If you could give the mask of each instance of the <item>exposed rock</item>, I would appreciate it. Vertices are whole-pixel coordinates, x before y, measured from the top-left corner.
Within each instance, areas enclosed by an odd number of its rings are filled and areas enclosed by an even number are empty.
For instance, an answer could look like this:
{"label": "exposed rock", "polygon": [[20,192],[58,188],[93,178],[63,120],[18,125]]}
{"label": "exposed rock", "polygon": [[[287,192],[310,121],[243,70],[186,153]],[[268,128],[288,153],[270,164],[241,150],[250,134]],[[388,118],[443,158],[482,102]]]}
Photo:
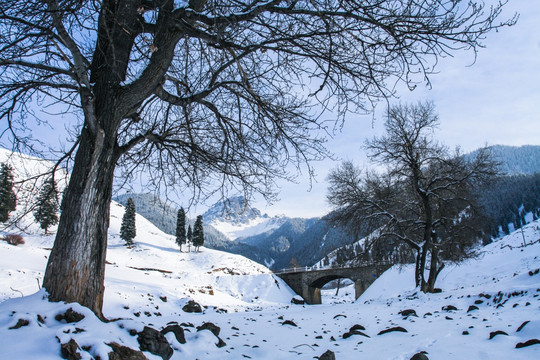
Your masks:
{"label": "exposed rock", "polygon": [[219,348],[226,346],[226,343],[218,336],[217,335],[218,341],[218,343],[216,343],[216,346]]}
{"label": "exposed rock", "polygon": [[500,335],[504,335],[508,336],[509,335],[505,332],[500,330],[492,332],[491,331],[489,338],[490,340],[494,338],[495,336]]}
{"label": "exposed rock", "polygon": [[164,335],[160,332],[152,328],[145,326],[142,332],[138,333],[138,341],[140,345],[140,349],[143,351],[148,351],[153,354],[161,357],[165,360],[169,360],[173,354],[173,350]]}
{"label": "exposed rock", "polygon": [[526,321],[524,322],[520,325],[516,331],[516,332],[520,332],[530,321]]}
{"label": "exposed rock", "polygon": [[216,337],[218,337],[220,332],[220,327],[219,327],[214,324],[210,322],[206,322],[199,326],[197,327],[197,331],[208,330],[212,332]]}
{"label": "exposed rock", "polygon": [[108,346],[112,348],[113,351],[108,353],[108,359],[111,360],[148,360],[146,356],[140,351],[135,350],[125,346],[113,342],[111,343],[107,343]]}
{"label": "exposed rock", "polygon": [[333,319],[337,319],[338,317],[342,317],[347,318],[347,316],[342,314],[338,314],[334,316]]}
{"label": "exposed rock", "polygon": [[420,352],[413,355],[410,360],[428,360],[430,359],[426,356],[427,352],[423,351]]}
{"label": "exposed rock", "polygon": [[416,316],[417,318],[417,314],[415,310],[411,309],[405,309],[407,310],[403,310],[398,313],[399,314],[406,318],[410,316]]}
{"label": "exposed rock", "polygon": [[164,335],[170,332],[173,332],[177,341],[182,344],[185,344],[186,342],[184,331],[184,330],[180,325],[176,324],[170,324],[160,331]]}
{"label": "exposed rock", "polygon": [[59,321],[65,320],[68,323],[73,323],[78,322],[84,319],[86,317],[85,316],[81,314],[76,312],[71,308],[70,308],[63,314],[57,314],[55,317],[56,320]]}
{"label": "exposed rock", "polygon": [[297,305],[303,305],[305,304],[305,300],[302,298],[298,296],[296,296],[291,299],[291,303]]}
{"label": "exposed rock", "polygon": [[182,309],[184,312],[193,313],[200,313],[202,312],[202,308],[201,305],[200,305],[193,300],[189,300],[186,304]]}
{"label": "exposed rock", "polygon": [[394,327],[380,331],[377,335],[382,335],[391,332],[408,332],[407,330],[402,327],[398,326],[396,327]]}
{"label": "exposed rock", "polygon": [[521,343],[516,344],[515,348],[521,348],[537,344],[540,344],[540,340],[538,339],[531,339],[523,343],[519,342]]}
{"label": "exposed rock", "polygon": [[474,305],[470,305],[468,308],[467,312],[471,312],[472,311],[480,309],[478,307]]}
{"label": "exposed rock", "polygon": [[367,329],[363,326],[358,324],[356,324],[352,326],[349,331],[352,331],[350,332],[357,330],[365,330]]}
{"label": "exposed rock", "polygon": [[293,321],[289,320],[286,320],[284,321],[280,324],[285,325],[289,325],[297,327],[297,326]]}
{"label": "exposed rock", "polygon": [[369,337],[369,336],[361,331],[357,330],[352,330],[343,334],[343,339],[346,339],[354,335],[359,335],[370,338]]}
{"label": "exposed rock", "polygon": [[78,360],[82,359],[82,357],[78,350],[80,349],[79,345],[77,343],[74,339],[70,339],[70,341],[64,344],[61,344],[61,354],[62,358],[69,360]]}
{"label": "exposed rock", "polygon": [[336,360],[335,353],[330,350],[327,350],[326,352],[322,354],[319,358],[319,360]]}
{"label": "exposed rock", "polygon": [[24,319],[20,318],[15,325],[9,328],[10,330],[13,329],[18,329],[24,326],[30,325],[29,324],[30,322],[28,320]]}
{"label": "exposed rock", "polygon": [[462,333],[462,335],[469,335],[469,332],[466,330],[465,329]]}
{"label": "exposed rock", "polygon": [[446,305],[448,306],[444,306],[443,305],[442,310],[447,311],[455,311],[458,309],[455,306],[451,305]]}

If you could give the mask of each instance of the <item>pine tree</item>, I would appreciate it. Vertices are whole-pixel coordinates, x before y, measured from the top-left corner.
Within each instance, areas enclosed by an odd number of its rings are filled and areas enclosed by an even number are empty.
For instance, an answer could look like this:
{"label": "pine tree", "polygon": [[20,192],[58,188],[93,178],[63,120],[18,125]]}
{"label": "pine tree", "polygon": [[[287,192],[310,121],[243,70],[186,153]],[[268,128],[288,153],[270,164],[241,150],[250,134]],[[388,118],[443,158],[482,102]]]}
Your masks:
{"label": "pine tree", "polygon": [[199,251],[200,245],[201,247],[204,243],[204,233],[202,221],[202,215],[198,215],[195,222],[193,232],[193,239],[192,239],[194,247],[195,247],[196,251]]}
{"label": "pine tree", "polygon": [[180,251],[182,251],[182,244],[186,244],[186,239],[185,218],[185,212],[183,208],[181,207],[178,211],[177,217],[176,234],[176,242],[180,248]]}
{"label": "pine tree", "polygon": [[133,245],[133,239],[136,236],[135,217],[136,212],[135,205],[132,198],[129,198],[126,205],[125,212],[123,217],[121,226],[120,233],[121,238],[125,240],[127,246],[130,247]]}
{"label": "pine tree", "polygon": [[46,235],[49,227],[58,224],[58,211],[59,207],[58,196],[58,192],[53,178],[51,177],[45,181],[38,197],[36,208],[33,214],[36,221],[39,223],[41,228],[45,230]]}
{"label": "pine tree", "polygon": [[190,248],[192,243],[193,235],[191,225],[188,225],[187,236],[188,253],[190,250]]}
{"label": "pine tree", "polygon": [[9,212],[16,210],[16,196],[13,190],[13,179],[12,168],[9,164],[2,163],[0,166],[0,222],[6,222],[9,218]]}

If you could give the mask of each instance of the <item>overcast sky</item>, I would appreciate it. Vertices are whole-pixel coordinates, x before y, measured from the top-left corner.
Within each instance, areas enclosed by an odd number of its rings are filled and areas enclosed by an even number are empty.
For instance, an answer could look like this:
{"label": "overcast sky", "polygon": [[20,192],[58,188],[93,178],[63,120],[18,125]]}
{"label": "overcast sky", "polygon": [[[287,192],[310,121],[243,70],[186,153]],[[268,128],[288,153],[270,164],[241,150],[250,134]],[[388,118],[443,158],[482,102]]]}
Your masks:
{"label": "overcast sky", "polygon": [[[458,53],[452,58],[443,59],[438,66],[439,73],[431,76],[432,90],[420,87],[411,92],[405,88],[399,90],[399,98],[395,102],[413,102],[433,100],[440,118],[440,130],[436,135],[440,141],[451,147],[460,146],[465,151],[471,151],[487,144],[520,145],[531,144],[540,146],[540,0],[510,0],[503,16],[509,18],[516,12],[520,14],[518,24],[513,27],[490,33],[484,43],[486,47],[480,50],[475,64],[473,53]],[[330,169],[336,167],[340,162],[325,161],[314,165],[317,175],[317,181],[308,193],[309,182],[302,178],[298,184],[283,183],[280,195],[281,200],[268,207],[264,201],[256,202],[254,206],[271,215],[280,214],[298,217],[322,216],[330,211],[325,199],[327,185],[325,179]],[[380,133],[383,121],[382,114],[387,104],[379,103],[375,115],[361,116],[349,119],[342,132],[329,142],[328,148],[340,158],[357,162],[361,166],[369,166],[361,147],[365,139]]]}

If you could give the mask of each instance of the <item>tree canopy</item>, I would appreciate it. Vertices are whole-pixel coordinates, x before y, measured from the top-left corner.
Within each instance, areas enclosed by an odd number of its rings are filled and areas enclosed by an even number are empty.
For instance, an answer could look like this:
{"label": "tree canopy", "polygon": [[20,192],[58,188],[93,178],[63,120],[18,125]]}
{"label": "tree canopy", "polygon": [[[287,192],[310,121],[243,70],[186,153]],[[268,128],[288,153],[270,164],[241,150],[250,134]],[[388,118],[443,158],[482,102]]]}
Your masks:
{"label": "tree canopy", "polygon": [[[478,151],[474,159],[468,161],[458,152],[451,152],[434,139],[433,131],[438,125],[438,119],[432,103],[420,103],[416,105],[399,105],[389,107],[385,124],[385,134],[367,141],[365,146],[371,160],[383,167],[382,171],[363,172],[350,162],[346,162],[329,174],[328,200],[337,210],[329,216],[329,220],[345,225],[353,230],[359,227],[370,229],[374,241],[396,241],[405,244],[416,254],[415,284],[426,292],[434,291],[436,278],[444,266],[443,259],[457,261],[466,257],[470,248],[478,238],[478,233],[470,225],[470,220],[478,208],[474,191],[479,184],[497,174],[496,162],[492,160],[487,148]],[[427,280],[424,272],[428,260],[429,274]]]}
{"label": "tree canopy", "polygon": [[481,1],[427,0],[265,1],[256,0],[234,1],[115,0],[98,2],[79,0],[3,0],[0,13],[0,117],[6,125],[2,131],[3,141],[32,150],[36,138],[28,129],[44,121],[39,113],[70,114],[66,117],[56,116],[48,123],[63,127],[66,120],[74,139],[60,154],[57,161],[72,171],[55,242],[43,281],[51,300],[77,301],[101,315],[109,209],[115,173],[126,182],[139,171],[146,173],[150,184],[207,195],[232,188],[242,190],[248,195],[258,191],[271,200],[276,178],[290,178],[287,165],[306,166],[310,174],[309,161],[326,155],[325,134],[333,128],[322,115],[325,110],[333,110],[339,124],[347,112],[370,109],[372,102],[392,95],[396,81],[404,81],[412,88],[433,71],[438,58],[463,48],[476,51],[487,31],[511,24],[514,20],[496,23],[503,5],[486,8]]}

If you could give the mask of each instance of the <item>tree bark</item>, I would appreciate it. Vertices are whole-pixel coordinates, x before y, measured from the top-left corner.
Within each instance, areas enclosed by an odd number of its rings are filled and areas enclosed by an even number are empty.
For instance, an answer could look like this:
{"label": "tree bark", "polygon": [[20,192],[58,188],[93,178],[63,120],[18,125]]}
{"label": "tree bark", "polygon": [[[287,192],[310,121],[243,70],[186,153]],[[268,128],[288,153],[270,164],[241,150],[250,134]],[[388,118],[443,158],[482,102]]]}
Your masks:
{"label": "tree bark", "polygon": [[54,246],[49,258],[42,286],[49,292],[49,301],[58,301],[77,302],[89,308],[100,317],[103,318],[102,310],[104,291],[105,264],[110,205],[112,194],[113,176],[116,160],[114,141],[107,137],[102,129],[94,135],[85,127],[82,132],[73,170],[64,200],[64,206]]}

